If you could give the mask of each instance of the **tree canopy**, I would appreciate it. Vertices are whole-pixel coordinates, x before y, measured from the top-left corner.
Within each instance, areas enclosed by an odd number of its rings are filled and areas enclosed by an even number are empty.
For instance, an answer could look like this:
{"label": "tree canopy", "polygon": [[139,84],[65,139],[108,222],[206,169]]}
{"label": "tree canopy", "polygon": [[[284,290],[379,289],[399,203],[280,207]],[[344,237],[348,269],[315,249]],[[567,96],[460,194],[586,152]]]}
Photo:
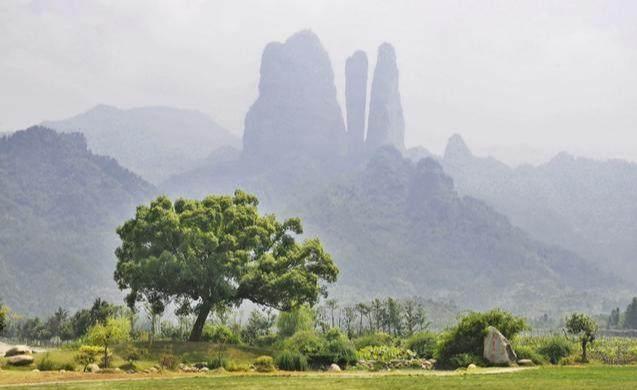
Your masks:
{"label": "tree canopy", "polygon": [[136,302],[145,301],[152,304],[177,302],[180,312],[193,310],[197,317],[190,336],[190,340],[199,340],[207,317],[212,309],[239,304],[246,299],[258,304],[286,311],[305,303],[315,304],[321,295],[326,296],[325,282],[332,283],[336,281],[338,269],[318,239],[310,239],[298,244],[294,237],[303,232],[300,220],[294,217],[281,222],[273,215],[260,215],[257,208],[259,202],[255,196],[237,190],[233,196],[209,196],[200,201],[180,199],[174,202],[162,195],[148,205],[138,206],[135,217],[116,230],[123,243],[115,252],[118,259],[115,278],[120,289],[131,289],[126,301],[132,308]]}
{"label": "tree canopy", "polygon": [[571,334],[579,338],[582,348],[582,362],[587,362],[587,344],[594,342],[598,328],[597,323],[591,318],[585,314],[579,313],[574,313],[566,319],[566,331]]}

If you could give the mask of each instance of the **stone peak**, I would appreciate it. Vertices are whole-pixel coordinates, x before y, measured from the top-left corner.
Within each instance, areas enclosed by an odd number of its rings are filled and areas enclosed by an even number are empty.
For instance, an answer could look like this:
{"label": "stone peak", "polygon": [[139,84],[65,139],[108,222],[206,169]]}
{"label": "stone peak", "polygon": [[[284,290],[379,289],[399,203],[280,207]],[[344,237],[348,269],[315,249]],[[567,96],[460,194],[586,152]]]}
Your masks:
{"label": "stone peak", "polygon": [[463,158],[472,157],[473,155],[463,139],[460,135],[456,133],[451,136],[448,141],[445,151],[444,158],[446,159]]}

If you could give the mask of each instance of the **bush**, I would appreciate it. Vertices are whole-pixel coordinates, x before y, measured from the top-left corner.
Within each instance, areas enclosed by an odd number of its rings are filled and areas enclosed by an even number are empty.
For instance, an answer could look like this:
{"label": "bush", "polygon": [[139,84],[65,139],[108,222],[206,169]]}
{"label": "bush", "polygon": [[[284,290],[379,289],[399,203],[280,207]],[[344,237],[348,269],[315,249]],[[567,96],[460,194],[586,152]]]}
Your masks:
{"label": "bush", "polygon": [[437,366],[444,368],[455,368],[462,367],[455,364],[460,360],[457,358],[452,360],[453,357],[466,354],[476,356],[481,356],[483,352],[483,347],[484,339],[488,327],[492,326],[499,330],[507,339],[511,340],[518,333],[527,328],[526,324],[522,318],[516,317],[507,312],[498,309],[483,313],[470,313],[461,318],[458,324],[453,328],[441,335],[439,342],[436,348]]}
{"label": "bush", "polygon": [[305,356],[298,352],[285,350],[280,353],[276,356],[276,365],[279,369],[287,371],[306,371],[308,368],[308,362]]}
{"label": "bush", "polygon": [[278,339],[278,336],[274,334],[268,334],[266,335],[259,336],[255,339],[254,343],[257,347],[264,348],[270,347],[276,343]]}
{"label": "bush", "polygon": [[558,364],[562,358],[567,357],[573,353],[573,347],[572,343],[563,337],[558,336],[554,336],[544,342],[542,346],[538,350],[539,353],[545,357],[552,364]]}
{"label": "bush", "polygon": [[236,345],[241,343],[240,335],[236,333],[230,328],[228,326],[217,324],[207,324],[204,328],[202,335],[202,339],[206,341],[223,344],[232,344]]}
{"label": "bush", "polygon": [[83,366],[83,371],[87,370],[88,365],[92,364],[96,362],[99,356],[101,356],[103,352],[103,348],[98,346],[86,345],[82,345],[74,357],[75,361]]}
{"label": "bush", "polygon": [[429,359],[433,357],[435,351],[436,345],[436,335],[431,332],[420,332],[413,335],[406,340],[405,345],[406,348],[412,351],[420,358]]}
{"label": "bush", "polygon": [[337,364],[343,368],[357,364],[358,358],[356,351],[350,341],[347,338],[328,341],[318,353],[310,354],[309,356],[310,364],[314,367],[325,367],[330,365],[333,363]]}
{"label": "bush", "polygon": [[245,372],[249,370],[249,367],[246,365],[242,365],[238,364],[233,361],[227,361],[226,363],[222,365],[224,369],[230,372]]}
{"label": "bush", "polygon": [[358,357],[363,360],[368,360],[386,363],[390,362],[392,360],[403,360],[412,359],[416,356],[413,352],[403,348],[392,346],[369,346],[358,351]]}
{"label": "bush", "polygon": [[514,348],[518,359],[527,359],[531,360],[534,364],[539,365],[546,364],[546,359],[538,352],[532,348],[528,346],[518,346]]}
{"label": "bush", "polygon": [[287,338],[299,332],[312,330],[314,328],[315,320],[315,314],[309,306],[305,305],[296,308],[290,311],[279,313],[277,320],[277,327],[280,338]]}
{"label": "bush", "polygon": [[230,365],[227,359],[222,355],[217,355],[208,360],[208,361],[206,365],[210,370],[221,368],[228,369],[226,368]]}
{"label": "bush", "polygon": [[394,341],[391,335],[383,332],[377,332],[360,337],[354,340],[354,344],[357,350],[360,350],[366,347],[373,346],[379,347],[380,346],[390,346],[394,344]]}
{"label": "bush", "polygon": [[261,356],[257,358],[253,364],[257,372],[271,372],[275,370],[274,362],[272,357],[270,356]]}
{"label": "bush", "polygon": [[53,371],[58,369],[57,366],[50,357],[50,354],[47,352],[41,360],[36,364],[36,368],[41,371]]}
{"label": "bush", "polygon": [[319,353],[324,347],[325,343],[323,339],[313,331],[302,331],[296,333],[291,337],[284,341],[283,345],[285,349],[299,352],[307,356]]}
{"label": "bush", "polygon": [[475,364],[477,366],[484,366],[485,362],[483,358],[477,355],[466,353],[460,353],[462,354],[457,354],[450,357],[450,362],[455,368],[466,367],[471,364]]}
{"label": "bush", "polygon": [[169,354],[162,354],[159,360],[160,367],[163,369],[168,369],[172,370],[176,369],[179,362],[177,357],[175,355]]}

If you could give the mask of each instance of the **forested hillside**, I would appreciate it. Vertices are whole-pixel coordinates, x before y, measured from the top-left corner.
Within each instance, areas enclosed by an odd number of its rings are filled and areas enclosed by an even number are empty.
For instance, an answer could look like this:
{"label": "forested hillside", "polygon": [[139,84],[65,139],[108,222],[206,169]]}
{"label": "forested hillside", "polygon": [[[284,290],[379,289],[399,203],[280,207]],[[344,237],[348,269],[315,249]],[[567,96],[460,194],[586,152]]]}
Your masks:
{"label": "forested hillside", "polygon": [[33,127],[0,139],[0,294],[6,303],[20,313],[50,313],[59,305],[67,307],[78,307],[91,301],[97,296],[114,296],[116,290],[112,277],[115,262],[113,252],[116,245],[114,228],[133,211],[136,204],[150,196],[154,191],[153,187],[121,166],[112,158],[95,155],[88,151],[84,137],[79,134],[60,134],[42,127]]}

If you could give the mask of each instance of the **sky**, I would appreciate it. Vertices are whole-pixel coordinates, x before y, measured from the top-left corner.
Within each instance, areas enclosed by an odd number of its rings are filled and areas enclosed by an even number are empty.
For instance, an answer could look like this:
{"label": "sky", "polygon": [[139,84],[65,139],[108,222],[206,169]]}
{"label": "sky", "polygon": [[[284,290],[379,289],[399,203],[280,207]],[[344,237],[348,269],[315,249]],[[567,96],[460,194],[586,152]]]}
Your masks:
{"label": "sky", "polygon": [[2,0],[0,4],[0,131],[13,131],[47,120],[69,117],[102,103],[125,108],[152,105],[163,105],[201,110],[235,133],[242,134],[244,115],[256,97],[260,57],[267,42],[282,41],[299,30],[310,29],[318,35],[331,58],[341,104],[344,96],[344,67],[346,58],[359,48],[366,51],[370,60],[370,80],[378,45],[386,41],[396,46],[408,146],[421,145],[440,155],[449,136],[458,132],[478,155],[489,154],[513,164],[543,161],[561,150],[588,157],[637,159],[637,1],[515,1],[287,0],[253,1],[231,0],[202,1]]}

